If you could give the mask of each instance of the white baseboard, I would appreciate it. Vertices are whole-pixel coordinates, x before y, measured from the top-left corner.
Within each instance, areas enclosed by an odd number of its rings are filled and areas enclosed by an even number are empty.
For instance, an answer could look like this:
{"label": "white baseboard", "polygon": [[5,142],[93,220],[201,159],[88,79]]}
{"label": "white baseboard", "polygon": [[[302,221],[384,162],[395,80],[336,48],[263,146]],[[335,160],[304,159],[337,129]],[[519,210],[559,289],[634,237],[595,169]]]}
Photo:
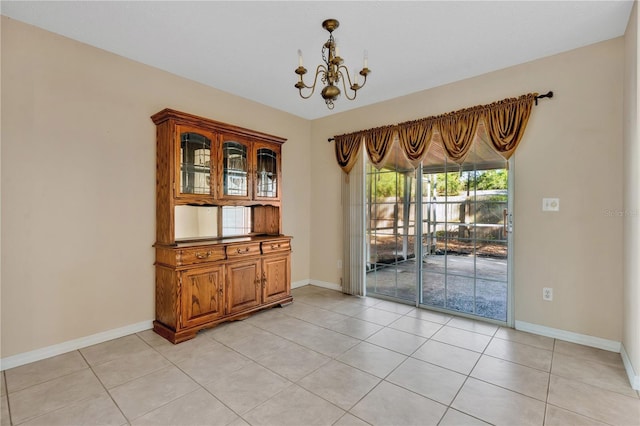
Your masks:
{"label": "white baseboard", "polygon": [[0,371],[16,367],[69,352],[114,339],[153,328],[153,321],[149,320],[114,329],[58,344],[27,352],[0,359]]}
{"label": "white baseboard", "polygon": [[621,349],[621,342],[591,336],[534,324],[515,320],[515,329],[557,339],[593,347],[613,352],[620,353]]}
{"label": "white baseboard", "polygon": [[342,287],[338,284],[327,282],[316,280],[309,280],[309,284],[320,287],[338,291],[342,291]]}
{"label": "white baseboard", "polygon": [[625,349],[624,345],[621,345],[621,354],[624,366],[628,376],[631,386],[635,390],[640,390],[640,375],[636,374],[630,359]]}
{"label": "white baseboard", "polygon": [[[148,330],[153,328],[153,320],[138,323],[76,339],[58,344],[0,359],[0,371],[2,371],[30,363],[52,357],[114,339],[143,331]],[[292,283],[291,288],[296,288],[311,284],[320,287],[341,291],[341,286],[331,283],[315,280],[306,279],[298,281]]]}

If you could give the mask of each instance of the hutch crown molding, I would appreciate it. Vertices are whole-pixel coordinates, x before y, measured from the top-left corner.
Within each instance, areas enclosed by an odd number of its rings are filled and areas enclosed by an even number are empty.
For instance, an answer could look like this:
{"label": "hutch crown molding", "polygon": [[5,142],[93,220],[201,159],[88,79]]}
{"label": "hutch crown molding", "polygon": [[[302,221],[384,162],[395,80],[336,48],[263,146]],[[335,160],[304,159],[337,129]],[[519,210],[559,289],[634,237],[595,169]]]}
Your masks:
{"label": "hutch crown molding", "polygon": [[157,135],[156,202],[156,292],[155,296],[156,310],[154,331],[175,344],[193,338],[198,331],[225,321],[242,319],[259,310],[292,302],[290,283],[291,236],[282,235],[281,194],[281,148],[286,139],[165,108],[151,117],[156,126]]}

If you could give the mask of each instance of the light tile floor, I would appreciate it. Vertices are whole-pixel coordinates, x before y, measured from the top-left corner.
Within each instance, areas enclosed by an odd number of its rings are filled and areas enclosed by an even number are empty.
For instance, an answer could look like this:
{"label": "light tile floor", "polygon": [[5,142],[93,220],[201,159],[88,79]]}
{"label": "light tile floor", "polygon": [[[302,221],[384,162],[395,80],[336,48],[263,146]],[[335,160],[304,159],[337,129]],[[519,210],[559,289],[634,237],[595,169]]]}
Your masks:
{"label": "light tile floor", "polygon": [[150,330],[5,371],[2,375],[2,425],[297,425],[472,425],[493,424],[516,425],[640,425],[640,397],[629,385],[619,354],[591,348],[377,299],[352,297],[317,287],[307,286],[293,290],[295,303],[283,308],[264,311],[241,322],[228,323],[200,333],[195,339],[174,346]]}

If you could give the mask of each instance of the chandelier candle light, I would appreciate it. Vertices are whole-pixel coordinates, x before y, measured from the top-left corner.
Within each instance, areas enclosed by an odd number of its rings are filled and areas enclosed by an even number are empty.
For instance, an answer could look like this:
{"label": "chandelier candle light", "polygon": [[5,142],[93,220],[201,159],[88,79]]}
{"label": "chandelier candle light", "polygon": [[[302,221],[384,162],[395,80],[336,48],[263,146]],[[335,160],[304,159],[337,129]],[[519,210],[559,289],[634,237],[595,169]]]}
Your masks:
{"label": "chandelier candle light", "polygon": [[[322,89],[321,94],[328,108],[333,110],[335,101],[341,93],[341,91],[338,86],[341,80],[345,92],[345,96],[350,100],[354,100],[358,90],[366,85],[367,75],[371,72],[368,67],[368,60],[366,51],[365,50],[363,67],[358,73],[365,78],[362,84],[358,84],[358,78],[355,72],[353,83],[347,68],[343,65],[343,60],[339,55],[339,50],[333,37],[333,31],[338,28],[339,24],[338,20],[334,19],[328,19],[322,22],[322,27],[330,33],[329,39],[324,44],[322,50],[322,56],[324,63],[317,66],[313,85],[309,86],[303,82],[303,75],[307,73],[307,69],[303,66],[302,51],[298,50],[299,61],[295,73],[299,75],[299,80],[295,85],[303,99],[307,99],[311,97],[315,90],[319,75],[322,82],[326,86]],[[306,97],[303,93],[303,89],[311,89]],[[354,95],[350,96],[347,88],[347,84]]]}

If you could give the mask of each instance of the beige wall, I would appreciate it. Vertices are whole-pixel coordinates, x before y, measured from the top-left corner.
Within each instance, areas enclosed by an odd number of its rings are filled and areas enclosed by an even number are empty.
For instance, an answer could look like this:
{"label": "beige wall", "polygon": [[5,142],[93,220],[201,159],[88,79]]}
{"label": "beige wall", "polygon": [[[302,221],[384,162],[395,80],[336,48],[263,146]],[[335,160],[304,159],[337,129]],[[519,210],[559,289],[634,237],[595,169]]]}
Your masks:
{"label": "beige wall", "polygon": [[[2,358],[153,318],[153,277],[155,130],[149,115],[168,107],[289,138],[283,151],[284,193],[284,232],[294,236],[293,281],[312,280],[338,284],[343,272],[337,265],[342,256],[340,188],[341,173],[334,160],[333,146],[325,140],[336,134],[414,119],[534,91],[554,90],[556,96],[534,109],[527,133],[515,157],[515,313],[518,320],[618,341],[623,339],[622,217],[606,214],[627,208],[622,196],[622,86],[624,42],[621,38],[311,122],[310,122],[2,17],[2,312]],[[560,213],[541,213],[541,197],[560,197]],[[636,368],[639,349],[638,328],[625,328]],[[541,288],[554,286],[554,302],[542,302]],[[624,305],[627,321],[636,318],[632,304]]]}
{"label": "beige wall", "polygon": [[149,116],[167,107],[288,138],[283,148],[283,231],[293,237],[292,281],[309,279],[310,159],[308,155],[311,125],[308,121],[193,82],[18,22],[2,17],[2,342],[2,358],[154,318],[154,254],[152,248],[155,232],[155,128]]}
{"label": "beige wall", "polygon": [[[314,121],[312,125],[312,221],[311,277],[320,281],[339,283],[342,274],[336,263],[341,257],[340,178],[341,172],[334,160],[333,147],[325,139],[337,134],[415,119],[535,91],[554,90],[553,100],[543,100],[534,110],[524,138],[515,157],[515,235],[514,260],[515,320],[618,341],[622,339],[622,218],[607,213],[622,210],[622,84],[624,39],[612,40],[455,83]],[[558,213],[542,213],[541,208],[542,197],[559,197],[561,209]],[[542,287],[554,287],[554,302],[542,301]],[[372,75],[370,91],[375,89],[375,74]]]}
{"label": "beige wall", "polygon": [[625,214],[624,219],[624,323],[623,344],[635,371],[636,377],[640,374],[640,269],[639,263],[640,253],[640,151],[638,129],[638,94],[639,90],[638,59],[639,38],[638,25],[640,10],[635,1],[625,36],[625,66],[624,89],[624,210]]}

